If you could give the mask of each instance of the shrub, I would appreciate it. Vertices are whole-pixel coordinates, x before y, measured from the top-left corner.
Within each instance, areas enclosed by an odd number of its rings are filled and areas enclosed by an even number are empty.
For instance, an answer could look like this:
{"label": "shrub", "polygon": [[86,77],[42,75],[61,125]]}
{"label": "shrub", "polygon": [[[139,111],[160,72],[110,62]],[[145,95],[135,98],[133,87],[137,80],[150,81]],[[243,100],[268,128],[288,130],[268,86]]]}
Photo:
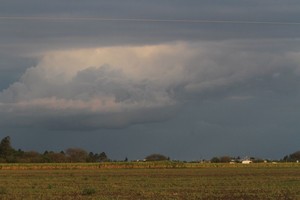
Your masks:
{"label": "shrub", "polygon": [[163,155],[159,154],[152,154],[146,157],[145,158],[146,161],[162,161],[169,160],[169,158]]}

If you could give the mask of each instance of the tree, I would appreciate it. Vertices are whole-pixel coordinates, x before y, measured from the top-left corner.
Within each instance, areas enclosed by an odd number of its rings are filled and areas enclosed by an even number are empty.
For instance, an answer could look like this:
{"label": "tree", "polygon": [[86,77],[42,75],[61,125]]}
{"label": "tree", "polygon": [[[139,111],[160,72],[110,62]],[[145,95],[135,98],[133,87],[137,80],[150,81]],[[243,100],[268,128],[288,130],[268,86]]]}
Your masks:
{"label": "tree", "polygon": [[222,156],[220,157],[214,157],[210,160],[212,164],[213,163],[228,163],[232,161],[230,160],[234,160],[232,157],[228,156]]}
{"label": "tree", "polygon": [[214,157],[210,160],[212,164],[213,163],[219,163],[220,162],[220,158],[216,157]]}
{"label": "tree", "polygon": [[99,161],[101,162],[105,162],[109,160],[105,152],[103,152],[99,154]]}
{"label": "tree", "polygon": [[78,148],[69,148],[66,150],[66,154],[70,161],[71,162],[86,162],[87,158],[88,158],[88,154],[87,153],[84,149]]}
{"label": "tree", "polygon": [[297,151],[289,155],[284,157],[283,159],[284,161],[293,162],[298,161],[296,160],[300,161],[300,151]]}
{"label": "tree", "polygon": [[296,160],[300,160],[300,151],[296,151],[298,152],[295,152],[290,155],[290,159],[296,161]]}
{"label": "tree", "polygon": [[98,162],[99,160],[99,154],[96,153],[95,155],[93,152],[90,152],[88,155],[87,162]]}
{"label": "tree", "polygon": [[152,154],[145,157],[146,162],[147,161],[162,161],[169,160],[169,158],[161,154]]}
{"label": "tree", "polygon": [[10,138],[8,135],[7,137],[3,138],[0,143],[0,157],[5,158],[5,160],[8,156],[12,156],[15,150],[13,149],[11,145]]}
{"label": "tree", "polygon": [[25,152],[20,161],[22,162],[31,163],[39,163],[43,162],[43,160],[41,154],[35,151],[27,151],[29,152]]}
{"label": "tree", "polygon": [[220,162],[223,163],[228,163],[232,160],[230,156],[223,156],[221,157],[220,158]]}
{"label": "tree", "polygon": [[43,161],[43,162],[52,163],[62,163],[67,162],[67,159],[65,155],[61,153],[57,153],[52,151],[48,152],[48,150],[46,154],[46,152],[42,155]]}

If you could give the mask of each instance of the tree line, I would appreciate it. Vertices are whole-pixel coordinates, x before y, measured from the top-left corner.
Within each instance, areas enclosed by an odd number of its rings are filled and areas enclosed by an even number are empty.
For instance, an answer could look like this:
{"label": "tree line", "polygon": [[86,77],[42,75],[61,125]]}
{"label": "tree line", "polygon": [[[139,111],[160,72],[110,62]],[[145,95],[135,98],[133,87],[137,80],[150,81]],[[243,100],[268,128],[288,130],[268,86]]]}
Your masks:
{"label": "tree line", "polygon": [[51,151],[45,151],[44,153],[40,153],[35,151],[22,151],[21,149],[15,150],[11,144],[11,140],[9,135],[1,140],[0,145],[0,163],[56,163],[79,162],[106,162],[111,160],[108,157],[105,152],[98,153],[88,152],[83,149],[79,148],[69,148],[64,151],[57,152]]}

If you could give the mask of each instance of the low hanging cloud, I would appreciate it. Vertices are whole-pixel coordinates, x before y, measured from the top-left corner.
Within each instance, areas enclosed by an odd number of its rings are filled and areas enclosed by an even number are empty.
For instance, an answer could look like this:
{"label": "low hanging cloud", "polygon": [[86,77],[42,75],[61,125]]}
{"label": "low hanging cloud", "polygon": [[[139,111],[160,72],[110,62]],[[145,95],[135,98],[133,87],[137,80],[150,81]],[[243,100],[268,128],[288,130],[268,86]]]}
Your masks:
{"label": "low hanging cloud", "polygon": [[[225,87],[229,88],[235,85],[247,82],[254,78],[268,75],[273,76],[279,76],[281,71],[287,67],[293,70],[298,69],[298,52],[284,53],[276,52],[259,52],[239,46],[237,40],[228,42],[204,42],[194,43],[180,42],[168,44],[145,46],[123,46],[82,49],[46,52],[41,57],[38,65],[27,69],[18,82],[14,83],[0,93],[0,115],[2,119],[2,125],[40,126],[52,129],[82,129],[117,128],[139,123],[155,122],[165,120],[173,116],[181,105],[188,100],[194,99],[196,95],[210,91],[217,91]],[[246,99],[235,96],[230,99]]]}

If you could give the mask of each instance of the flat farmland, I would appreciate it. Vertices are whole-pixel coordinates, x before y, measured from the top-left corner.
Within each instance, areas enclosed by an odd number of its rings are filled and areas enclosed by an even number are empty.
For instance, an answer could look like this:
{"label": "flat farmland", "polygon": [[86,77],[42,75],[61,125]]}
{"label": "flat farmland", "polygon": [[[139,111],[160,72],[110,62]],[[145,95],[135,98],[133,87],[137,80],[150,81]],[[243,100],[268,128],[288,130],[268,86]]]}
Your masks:
{"label": "flat farmland", "polygon": [[159,165],[146,164],[142,163],[143,167],[137,167],[141,164],[128,165],[131,166],[137,166],[130,168],[124,164],[48,164],[10,164],[0,164],[0,199],[101,199],[216,199],[256,199],[300,199],[300,165],[294,164],[252,164],[248,165],[236,164],[232,165],[228,164],[192,164],[172,165],[174,168],[164,167],[163,162]]}

